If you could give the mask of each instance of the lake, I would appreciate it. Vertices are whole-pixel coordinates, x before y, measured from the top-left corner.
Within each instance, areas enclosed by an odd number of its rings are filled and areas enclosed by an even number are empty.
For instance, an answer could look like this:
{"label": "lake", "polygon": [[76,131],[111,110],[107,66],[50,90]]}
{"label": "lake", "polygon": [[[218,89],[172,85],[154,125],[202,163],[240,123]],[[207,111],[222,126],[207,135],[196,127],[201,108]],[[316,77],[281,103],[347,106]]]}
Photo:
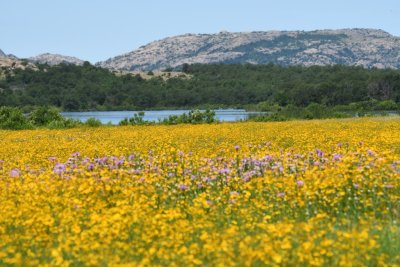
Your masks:
{"label": "lake", "polygon": [[[139,111],[95,111],[91,112],[64,112],[60,113],[67,118],[77,119],[83,122],[92,117],[98,119],[105,124],[110,122],[115,125],[125,118],[129,118]],[[243,109],[219,109],[215,111],[216,115],[215,117],[220,121],[232,122],[236,121],[245,120],[252,114],[259,114],[259,112],[249,112]],[[190,110],[152,110],[150,111],[145,111],[144,120],[153,122],[157,122],[164,119],[171,115],[180,115],[184,113],[188,113]]]}

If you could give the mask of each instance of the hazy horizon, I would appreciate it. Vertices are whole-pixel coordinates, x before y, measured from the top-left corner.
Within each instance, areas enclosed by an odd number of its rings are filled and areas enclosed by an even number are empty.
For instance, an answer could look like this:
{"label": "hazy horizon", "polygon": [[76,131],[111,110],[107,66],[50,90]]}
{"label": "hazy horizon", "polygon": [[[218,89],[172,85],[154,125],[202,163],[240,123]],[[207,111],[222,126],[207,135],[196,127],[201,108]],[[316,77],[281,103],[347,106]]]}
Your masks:
{"label": "hazy horizon", "polygon": [[103,0],[99,1],[90,0],[82,2],[76,0],[62,1],[39,0],[34,2],[26,0],[18,0],[2,4],[1,24],[7,26],[0,29],[0,34],[3,38],[0,47],[6,54],[14,54],[22,59],[44,53],[51,53],[77,57],[95,63],[134,50],[150,42],[172,36],[190,33],[217,33],[221,31],[240,32],[282,30],[289,31],[295,30],[306,31],[325,29],[362,28],[381,29],[395,36],[400,36],[400,22],[396,16],[400,11],[400,5],[398,1],[390,0],[371,3],[357,0],[351,2],[342,0],[330,3],[313,0],[298,2],[286,0],[279,3],[258,0],[236,1],[222,0],[216,3],[209,0],[193,3],[184,3],[178,0],[167,1],[153,0],[137,3],[124,0],[108,1]]}

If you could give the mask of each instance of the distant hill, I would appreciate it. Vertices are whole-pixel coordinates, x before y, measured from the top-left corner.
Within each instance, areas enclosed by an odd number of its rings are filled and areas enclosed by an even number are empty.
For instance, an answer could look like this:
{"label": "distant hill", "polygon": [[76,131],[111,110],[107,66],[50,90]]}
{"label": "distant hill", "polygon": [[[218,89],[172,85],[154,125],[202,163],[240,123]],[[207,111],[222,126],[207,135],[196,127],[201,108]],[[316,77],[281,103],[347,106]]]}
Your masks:
{"label": "distant hill", "polygon": [[286,66],[291,65],[324,65],[341,64],[353,66],[363,66],[369,68],[400,68],[400,38],[391,35],[385,31],[373,29],[342,29],[338,30],[292,31],[244,32],[233,33],[229,32],[222,32],[215,34],[188,34],[167,38],[153,42],[131,52],[98,63],[95,65],[114,70],[140,71],[159,70],[167,68],[173,68],[181,66],[185,63],[201,63],[205,64],[212,63],[245,63],[260,64],[273,63]]}
{"label": "distant hill", "polygon": [[83,65],[84,61],[75,57],[67,56],[56,54],[45,53],[37,56],[28,58],[28,60],[32,62],[37,63],[52,65],[57,65],[63,63],[77,65]]}
{"label": "distant hill", "polygon": [[0,48],[0,58],[4,59],[7,58],[13,60],[19,60],[19,58],[12,54],[7,54],[9,55],[5,54]]}
{"label": "distant hill", "polygon": [[11,54],[7,55],[0,48],[0,76],[2,76],[2,70],[6,70],[25,69],[30,69],[37,70],[37,66],[36,65],[25,60],[22,60],[17,57],[16,56]]}

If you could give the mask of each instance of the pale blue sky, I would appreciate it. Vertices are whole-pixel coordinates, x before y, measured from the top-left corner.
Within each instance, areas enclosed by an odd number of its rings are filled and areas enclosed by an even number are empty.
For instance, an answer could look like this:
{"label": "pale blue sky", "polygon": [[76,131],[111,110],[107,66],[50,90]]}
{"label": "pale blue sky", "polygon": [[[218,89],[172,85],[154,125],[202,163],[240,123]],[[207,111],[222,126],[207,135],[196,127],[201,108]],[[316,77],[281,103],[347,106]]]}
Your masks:
{"label": "pale blue sky", "polygon": [[400,37],[400,0],[337,0],[333,1],[315,0],[274,0],[201,0],[196,1],[186,0],[107,0],[0,0],[0,48],[6,53],[11,53],[21,57],[27,57],[46,52],[75,56],[93,63],[133,50],[152,41],[175,35],[187,33],[215,33],[222,30],[235,31],[299,30],[351,28],[378,28]]}

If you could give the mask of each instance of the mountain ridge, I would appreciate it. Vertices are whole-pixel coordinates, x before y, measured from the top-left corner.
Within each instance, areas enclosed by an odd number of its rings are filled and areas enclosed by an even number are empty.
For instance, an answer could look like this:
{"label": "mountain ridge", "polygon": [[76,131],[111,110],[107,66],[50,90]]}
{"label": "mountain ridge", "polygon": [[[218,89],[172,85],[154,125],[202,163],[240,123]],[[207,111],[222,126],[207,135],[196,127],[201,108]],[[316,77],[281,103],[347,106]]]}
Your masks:
{"label": "mountain ridge", "polygon": [[[387,68],[400,69],[400,38],[380,29],[352,28],[354,29],[328,29],[309,31],[264,31],[242,32],[227,32],[195,34],[191,33],[163,38],[149,43],[129,52],[95,63],[96,66],[115,71],[141,72],[146,71],[159,71],[169,68],[179,68],[186,64],[205,64],[220,63],[227,64],[236,63],[265,64],[272,63],[285,66],[296,65],[310,66],[315,65],[331,65],[340,64],[354,66],[360,66],[368,68]],[[85,61],[75,57],[48,53],[45,53],[25,59],[27,62],[54,65],[63,63],[78,65],[83,65]],[[6,54],[0,49],[0,58],[18,61],[18,57]]]}
{"label": "mountain ridge", "polygon": [[56,65],[64,63],[69,64],[79,65],[83,65],[85,61],[75,57],[49,53],[44,53],[33,57],[28,58],[28,61],[36,63],[52,65]]}
{"label": "mountain ridge", "polygon": [[190,64],[199,63],[203,64],[216,63],[241,63],[260,64],[273,63],[281,65],[328,65],[339,64],[359,66],[370,68],[400,68],[400,38],[378,29],[367,29],[356,28],[350,29],[303,31],[266,31],[244,32],[221,32],[214,34],[187,34],[169,37],[159,40],[150,43],[130,52],[97,63],[95,65],[113,70],[138,71],[150,71],[179,67],[186,63]]}

